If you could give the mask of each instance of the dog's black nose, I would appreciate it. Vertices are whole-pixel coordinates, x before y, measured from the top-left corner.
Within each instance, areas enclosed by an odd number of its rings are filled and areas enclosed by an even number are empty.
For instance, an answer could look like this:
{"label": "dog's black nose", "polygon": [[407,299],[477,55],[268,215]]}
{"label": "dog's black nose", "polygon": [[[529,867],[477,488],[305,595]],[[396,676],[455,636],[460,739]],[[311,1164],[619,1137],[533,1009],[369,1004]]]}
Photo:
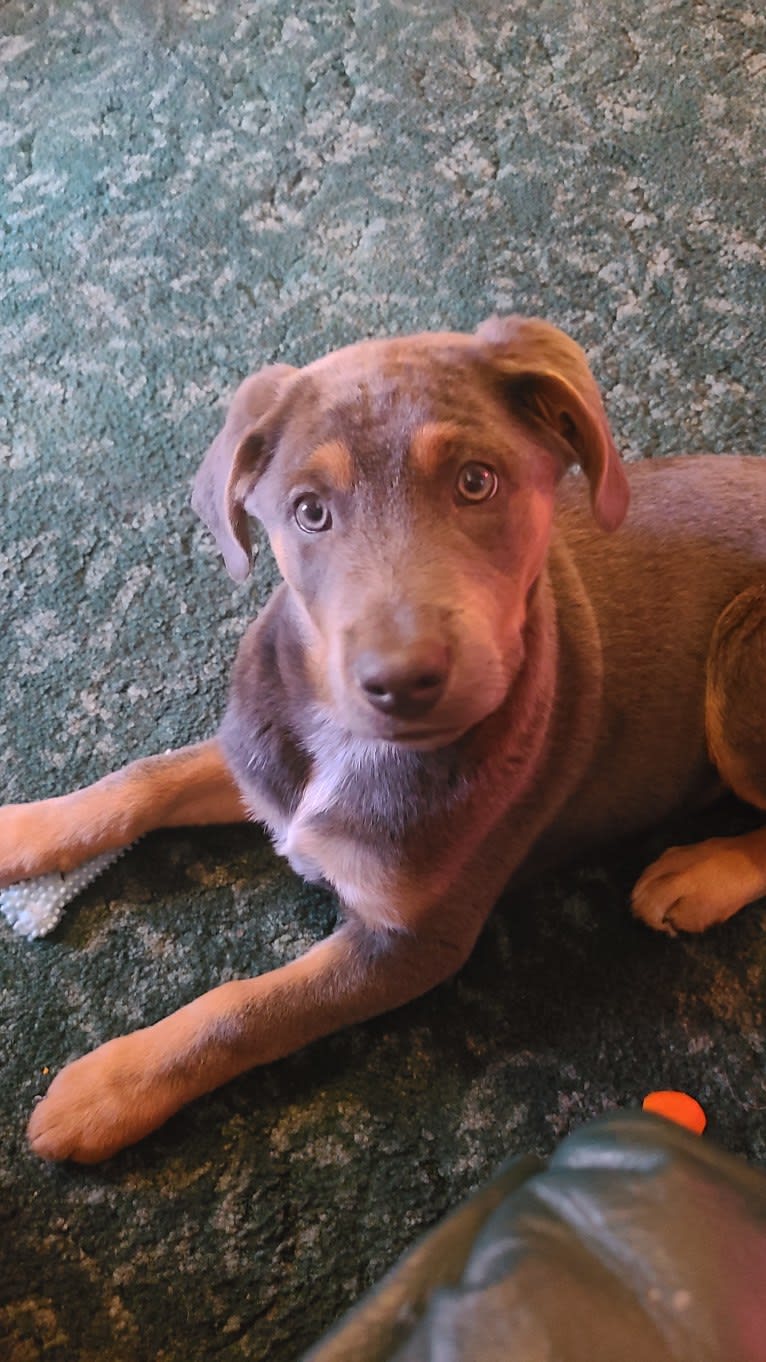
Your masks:
{"label": "dog's black nose", "polygon": [[449,656],[446,647],[437,641],[425,641],[384,651],[367,649],[358,656],[354,665],[355,677],[368,702],[376,709],[385,714],[405,719],[420,717],[433,708],[444,692],[449,671]]}

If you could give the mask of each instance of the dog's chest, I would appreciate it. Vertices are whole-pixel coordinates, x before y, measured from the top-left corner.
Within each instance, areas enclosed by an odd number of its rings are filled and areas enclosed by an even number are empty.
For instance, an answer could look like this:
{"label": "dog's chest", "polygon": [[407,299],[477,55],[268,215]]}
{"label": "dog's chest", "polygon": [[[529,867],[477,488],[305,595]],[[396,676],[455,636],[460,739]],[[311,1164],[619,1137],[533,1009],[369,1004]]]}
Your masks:
{"label": "dog's chest", "polygon": [[[433,892],[433,881],[428,871],[429,860],[439,858],[443,844],[443,823],[466,787],[444,754],[424,754],[398,750],[380,742],[366,742],[329,727],[312,741],[314,759],[311,773],[293,813],[272,827],[276,848],[304,878],[332,885],[345,905],[372,926],[389,928],[401,926]],[[432,836],[435,824],[439,829],[439,837]]]}
{"label": "dog's chest", "polygon": [[291,814],[282,818],[273,830],[276,848],[289,862],[296,872],[309,881],[329,881],[327,849],[331,838],[325,834],[324,845],[316,837],[317,828],[333,826],[336,838],[345,828],[344,811],[354,793],[365,802],[364,797],[373,759],[369,761],[358,745],[350,741],[324,744],[324,749],[312,765],[311,772],[297,804]]}

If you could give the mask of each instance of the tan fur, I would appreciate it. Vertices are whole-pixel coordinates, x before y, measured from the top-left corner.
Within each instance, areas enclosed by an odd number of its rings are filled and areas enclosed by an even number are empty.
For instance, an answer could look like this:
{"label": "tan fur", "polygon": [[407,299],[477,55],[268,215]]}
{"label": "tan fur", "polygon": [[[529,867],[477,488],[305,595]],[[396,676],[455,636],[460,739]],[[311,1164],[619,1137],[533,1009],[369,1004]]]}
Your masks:
{"label": "tan fur", "polygon": [[445,422],[439,423],[428,423],[415,432],[410,447],[410,456],[414,467],[418,468],[426,477],[432,476],[438,468],[448,447],[459,442],[462,434],[459,426]]}
{"label": "tan fur", "polygon": [[337,490],[347,492],[352,489],[354,471],[352,456],[347,446],[341,441],[330,441],[313,450],[306,464],[306,473],[315,475]]}
{"label": "tan fur", "polygon": [[[729,458],[669,460],[622,469],[594,379],[579,346],[544,321],[514,317],[487,321],[474,336],[446,333],[360,343],[299,369],[273,365],[243,382],[198,475],[192,502],[212,529],[231,574],[241,581],[252,559],[248,515],[257,514],[267,529],[285,581],[243,639],[233,674],[229,707],[217,739],[174,754],[140,761],[74,795],[0,810],[0,883],[71,865],[156,827],[257,818],[298,872],[336,887],[343,916],[337,931],[298,960],[256,979],[226,983],[143,1031],[110,1041],[60,1072],[29,1122],[30,1145],[44,1158],[95,1161],[140,1138],[192,1098],[335,1029],[405,1002],[445,978],[465,960],[498,894],[522,864],[537,865],[642,827],[729,785],[761,808],[766,802],[760,737],[766,716],[761,609],[766,578],[766,460]],[[766,892],[766,828],[744,836],[669,850],[643,874],[634,891],[633,912],[665,933],[703,930]],[[301,528],[291,508],[306,492],[328,503],[327,533]],[[460,469],[480,461],[493,470],[486,499],[461,496]],[[584,476],[563,477],[574,463]]]}

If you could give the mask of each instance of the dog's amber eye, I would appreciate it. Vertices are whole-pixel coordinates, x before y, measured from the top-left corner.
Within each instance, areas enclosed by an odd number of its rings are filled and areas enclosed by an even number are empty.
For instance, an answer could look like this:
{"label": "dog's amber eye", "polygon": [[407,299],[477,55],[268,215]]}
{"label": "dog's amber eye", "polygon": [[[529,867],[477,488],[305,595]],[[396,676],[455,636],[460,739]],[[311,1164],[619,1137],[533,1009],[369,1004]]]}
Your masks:
{"label": "dog's amber eye", "polygon": [[477,461],[473,461],[464,465],[459,471],[456,484],[456,490],[461,500],[472,503],[485,502],[495,495],[498,487],[498,477],[494,469],[489,466]]}
{"label": "dog's amber eye", "polygon": [[324,531],[330,528],[332,521],[330,510],[320,498],[312,494],[306,494],[298,499],[294,504],[294,515],[299,528],[308,533],[315,533]]}

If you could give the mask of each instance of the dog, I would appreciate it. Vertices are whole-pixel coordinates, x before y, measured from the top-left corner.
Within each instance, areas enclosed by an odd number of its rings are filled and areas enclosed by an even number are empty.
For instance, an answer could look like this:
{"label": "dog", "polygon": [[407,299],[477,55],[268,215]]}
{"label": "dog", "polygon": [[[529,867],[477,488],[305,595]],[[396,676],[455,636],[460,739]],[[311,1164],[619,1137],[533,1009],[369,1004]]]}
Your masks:
{"label": "dog", "polygon": [[[149,1133],[185,1104],[251,1068],[274,1060],[334,1030],[403,1004],[448,978],[465,962],[496,899],[516,872],[641,829],[729,788],[762,810],[766,805],[766,459],[704,455],[622,465],[585,355],[575,342],[544,320],[491,318],[472,335],[441,333],[360,342],[297,369],[278,363],[241,384],[195,481],[192,504],[213,533],[231,576],[241,583],[251,567],[250,517],[263,522],[284,579],[239,646],[225,717],[215,738],[174,753],[143,759],[74,794],[5,808],[0,815],[0,884],[73,865],[157,828],[258,820],[299,874],[334,887],[342,909],[337,929],[295,961],[255,979],[226,982],[150,1027],[109,1041],[60,1072],[30,1117],[30,1147],[44,1159],[97,1162]],[[645,923],[666,933],[701,931],[766,893],[766,826],[745,835],[667,851],[637,882],[632,909]]]}

